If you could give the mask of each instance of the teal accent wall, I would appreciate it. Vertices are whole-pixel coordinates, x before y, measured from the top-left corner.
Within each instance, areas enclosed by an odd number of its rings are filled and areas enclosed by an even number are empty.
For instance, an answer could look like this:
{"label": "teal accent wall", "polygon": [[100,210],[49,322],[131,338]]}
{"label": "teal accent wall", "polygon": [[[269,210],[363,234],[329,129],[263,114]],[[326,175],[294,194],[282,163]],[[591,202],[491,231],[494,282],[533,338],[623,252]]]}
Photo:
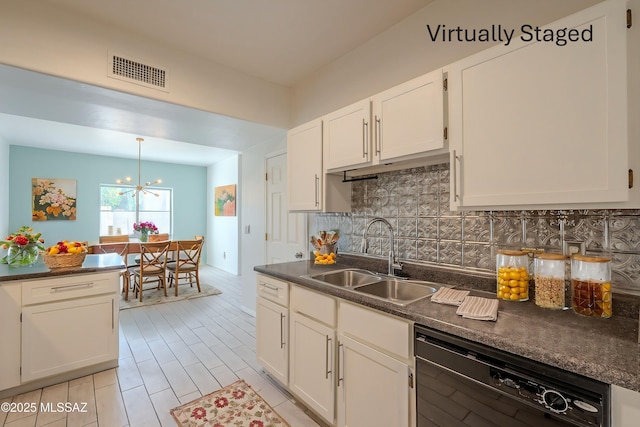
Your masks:
{"label": "teal accent wall", "polygon": [[[30,226],[43,235],[46,247],[60,240],[75,240],[97,242],[99,237],[99,213],[100,205],[99,188],[100,184],[115,184],[116,179],[131,176],[137,178],[138,169],[137,160],[75,153],[11,145],[9,149],[9,233],[24,225]],[[206,235],[207,197],[207,167],[201,167],[157,162],[143,161],[141,165],[141,181],[152,181],[159,178],[163,180],[160,186],[173,189],[173,239],[189,239],[196,235]],[[33,221],[31,212],[32,200],[31,186],[32,178],[60,178],[77,180],[77,219],[73,221],[62,220],[48,221]]]}

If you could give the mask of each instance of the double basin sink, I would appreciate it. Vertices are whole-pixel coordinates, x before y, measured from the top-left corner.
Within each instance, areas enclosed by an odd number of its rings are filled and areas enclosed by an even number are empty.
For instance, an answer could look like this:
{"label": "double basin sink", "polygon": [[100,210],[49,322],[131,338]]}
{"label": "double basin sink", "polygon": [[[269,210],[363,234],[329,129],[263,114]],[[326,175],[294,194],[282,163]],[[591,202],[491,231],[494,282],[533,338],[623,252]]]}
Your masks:
{"label": "double basin sink", "polygon": [[352,268],[337,270],[303,276],[303,277],[321,282],[327,284],[344,288],[370,296],[400,305],[405,305],[429,296],[436,292],[440,285],[431,282],[423,281],[411,280],[378,274],[367,270]]}

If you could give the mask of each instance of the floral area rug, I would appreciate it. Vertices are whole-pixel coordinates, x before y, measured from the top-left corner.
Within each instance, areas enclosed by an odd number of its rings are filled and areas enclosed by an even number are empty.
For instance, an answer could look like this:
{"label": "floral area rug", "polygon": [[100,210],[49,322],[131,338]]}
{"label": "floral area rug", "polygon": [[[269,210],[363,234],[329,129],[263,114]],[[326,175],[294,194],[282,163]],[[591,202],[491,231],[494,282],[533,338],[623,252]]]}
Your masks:
{"label": "floral area rug", "polygon": [[200,427],[208,426],[215,427],[235,426],[240,427],[290,427],[288,423],[283,419],[243,380],[239,380],[219,390],[206,395],[193,401],[175,408],[170,411],[179,426]]}
{"label": "floral area rug", "polygon": [[121,310],[157,304],[167,303],[187,299],[203,297],[213,295],[217,295],[223,292],[211,285],[206,284],[201,281],[201,292],[198,292],[196,284],[192,287],[188,284],[181,284],[178,289],[179,293],[177,298],[175,295],[175,291],[173,287],[167,288],[167,297],[165,297],[162,289],[153,289],[154,284],[146,285],[152,289],[144,288],[142,303],[135,296],[134,292],[130,289],[128,302],[124,300],[124,292],[121,296],[119,304],[120,311]]}

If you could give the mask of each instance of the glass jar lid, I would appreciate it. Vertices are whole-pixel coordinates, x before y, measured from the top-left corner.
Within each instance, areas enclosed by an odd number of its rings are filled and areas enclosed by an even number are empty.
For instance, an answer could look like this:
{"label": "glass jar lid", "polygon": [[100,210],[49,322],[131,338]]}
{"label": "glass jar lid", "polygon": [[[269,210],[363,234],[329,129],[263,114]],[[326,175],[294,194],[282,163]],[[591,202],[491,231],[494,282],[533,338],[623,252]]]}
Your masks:
{"label": "glass jar lid", "polygon": [[500,254],[510,256],[520,256],[527,255],[527,253],[522,251],[512,250],[499,250],[498,249],[497,254]]}
{"label": "glass jar lid", "polygon": [[579,255],[573,255],[572,258],[574,260],[593,263],[604,263],[609,262],[612,260],[610,258],[581,255],[577,254]]}
{"label": "glass jar lid", "polygon": [[566,260],[570,257],[561,254],[553,253],[542,253],[537,256],[538,259],[545,260],[556,260],[560,261],[561,260]]}

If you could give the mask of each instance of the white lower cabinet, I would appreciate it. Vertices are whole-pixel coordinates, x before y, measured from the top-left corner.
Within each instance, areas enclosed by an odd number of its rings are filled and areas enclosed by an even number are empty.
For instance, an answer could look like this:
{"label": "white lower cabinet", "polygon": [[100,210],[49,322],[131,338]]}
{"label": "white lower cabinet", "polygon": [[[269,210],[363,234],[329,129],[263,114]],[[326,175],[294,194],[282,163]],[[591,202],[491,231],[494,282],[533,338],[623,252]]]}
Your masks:
{"label": "white lower cabinet", "polygon": [[[340,427],[377,426],[411,427],[415,425],[415,390],[413,386],[414,364],[412,346],[412,322],[317,292],[294,284],[282,282],[268,276],[258,275],[257,340],[257,355],[259,363],[274,377],[284,384],[299,401],[331,425]],[[282,305],[265,300],[264,296],[276,299],[277,294]],[[289,316],[288,329],[283,324],[285,314]],[[289,285],[289,295],[284,292],[284,285]],[[287,367],[282,363],[288,357]],[[281,338],[284,345],[280,348]]]}
{"label": "white lower cabinet", "polygon": [[288,309],[263,298],[258,298],[256,306],[256,350],[258,361],[274,378],[287,385],[288,377],[288,342],[287,333]]}
{"label": "white lower cabinet", "polygon": [[412,323],[408,321],[361,306],[340,301],[338,312],[338,336],[337,425],[341,427],[352,427],[378,425],[383,426],[415,426],[415,416],[414,362],[412,348]]}
{"label": "white lower cabinet", "polygon": [[289,308],[289,284],[285,282],[263,275],[257,275],[256,327],[256,353],[258,361],[269,374],[284,385],[288,383],[289,341],[288,336]]}
{"label": "white lower cabinet", "polygon": [[293,285],[291,289],[291,299],[290,310],[291,314],[290,329],[291,344],[289,370],[290,374],[289,389],[312,410],[331,424],[335,424],[335,342],[336,302],[333,297],[321,294]]}
{"label": "white lower cabinet", "polygon": [[334,353],[335,333],[334,329],[307,317],[302,314],[294,312],[291,316],[291,342],[290,375],[289,387],[305,404],[328,422],[333,423],[335,415],[335,408]]}
{"label": "white lower cabinet", "polygon": [[640,393],[617,386],[613,385],[611,387],[611,401],[612,405],[611,416],[611,427],[625,427],[637,425],[640,418]]}
{"label": "white lower cabinet", "polygon": [[0,350],[0,392],[8,393],[10,389],[19,388],[23,392],[33,385],[38,388],[60,382],[61,378],[72,379],[78,370],[84,375],[115,366],[119,356],[119,311],[120,271],[112,271],[83,274],[75,274],[45,277],[0,285],[0,323],[3,328]]}
{"label": "white lower cabinet", "polygon": [[75,300],[36,305],[23,308],[22,348],[22,382],[29,381],[108,361],[118,358],[118,326],[115,310],[118,309],[115,295],[105,295]]}
{"label": "white lower cabinet", "polygon": [[14,387],[20,384],[20,357],[21,327],[20,319],[21,311],[21,283],[0,284],[0,325],[2,325],[2,342],[0,345],[0,390]]}
{"label": "white lower cabinet", "polygon": [[338,411],[338,426],[356,427],[361,426],[409,426],[410,396],[409,382],[410,369],[408,365],[373,348],[363,344],[340,333],[339,338],[338,352],[339,364],[337,393]]}

